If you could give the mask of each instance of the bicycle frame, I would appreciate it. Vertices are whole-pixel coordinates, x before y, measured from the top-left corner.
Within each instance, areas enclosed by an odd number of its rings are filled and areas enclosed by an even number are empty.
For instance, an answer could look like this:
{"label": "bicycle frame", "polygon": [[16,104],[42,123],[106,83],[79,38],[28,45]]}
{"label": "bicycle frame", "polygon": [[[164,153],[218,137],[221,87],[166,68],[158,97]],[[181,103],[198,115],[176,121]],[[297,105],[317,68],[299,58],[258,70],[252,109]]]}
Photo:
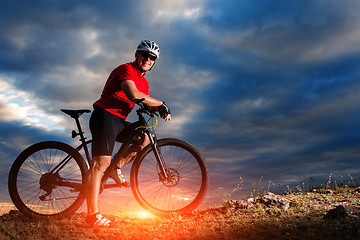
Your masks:
{"label": "bicycle frame", "polygon": [[160,169],[160,174],[159,176],[161,180],[167,177],[167,173],[165,163],[157,147],[156,142],[156,136],[154,131],[149,129],[152,128],[148,126],[147,122],[142,114],[144,113],[152,117],[156,117],[154,113],[150,112],[144,108],[137,109],[137,113],[139,120],[136,122],[134,124],[139,126],[129,135],[123,143],[118,151],[112,160],[110,166],[106,170],[101,180],[101,185],[105,188],[110,188],[118,185],[115,184],[105,184],[112,170],[116,168],[117,165],[121,159],[129,149],[133,141],[135,140],[143,133],[147,134],[158,164]]}
{"label": "bicycle frame", "polygon": [[[129,149],[133,142],[144,132],[148,137],[158,165],[160,170],[159,175],[160,181],[166,179],[168,175],[166,166],[161,154],[157,146],[156,140],[157,140],[155,133],[148,125],[146,120],[142,114],[146,114],[152,117],[156,117],[154,112],[148,110],[143,106],[139,104],[142,107],[136,111],[138,116],[139,120],[134,123],[137,128],[129,135],[126,138],[117,152],[114,156],[109,166],[104,173],[101,180],[101,186],[104,188],[108,188],[117,187],[117,184],[106,184],[112,170],[116,168],[117,165],[121,159]],[[87,145],[93,141],[91,140],[86,140],[80,124],[79,117],[74,117],[72,116],[75,120],[78,131],[79,132],[73,131],[72,134],[73,139],[74,137],[79,136],[81,144],[75,148],[78,152],[84,149],[86,159],[89,167],[91,163],[91,159],[88,147]],[[51,173],[56,173],[60,171],[70,160],[69,156],[66,156],[53,170],[52,168]],[[68,186],[77,189],[80,187],[78,183],[64,182],[60,180],[56,183],[63,186]]]}

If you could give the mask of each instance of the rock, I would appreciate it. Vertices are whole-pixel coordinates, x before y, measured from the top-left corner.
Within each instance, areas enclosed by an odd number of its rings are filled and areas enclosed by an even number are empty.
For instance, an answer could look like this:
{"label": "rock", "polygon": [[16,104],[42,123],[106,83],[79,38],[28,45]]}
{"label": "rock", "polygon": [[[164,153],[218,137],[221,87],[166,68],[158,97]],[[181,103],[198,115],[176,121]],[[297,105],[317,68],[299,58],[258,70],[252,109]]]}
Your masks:
{"label": "rock", "polygon": [[324,219],[333,219],[344,218],[348,217],[351,218],[358,219],[358,216],[353,213],[350,209],[342,205],[340,205],[335,208],[328,211],[328,212],[324,217]]}
{"label": "rock", "polygon": [[247,202],[250,204],[254,203],[255,199],[254,201],[254,198],[251,198],[247,199]]}
{"label": "rock", "polygon": [[248,204],[247,203],[243,201],[233,200],[229,200],[225,203],[224,207],[225,207],[227,211],[235,211],[240,209],[244,209],[248,207]]}
{"label": "rock", "polygon": [[13,220],[23,215],[17,210],[11,210],[7,213],[3,214],[0,218],[2,220],[6,221]]}
{"label": "rock", "polygon": [[326,192],[328,194],[334,194],[334,191],[330,189],[327,189]]}
{"label": "rock", "polygon": [[287,198],[271,193],[269,193],[265,195],[258,200],[261,203],[265,205],[265,207],[269,208],[270,207],[275,207],[279,209],[287,210],[289,208],[290,204],[290,200],[287,199]]}

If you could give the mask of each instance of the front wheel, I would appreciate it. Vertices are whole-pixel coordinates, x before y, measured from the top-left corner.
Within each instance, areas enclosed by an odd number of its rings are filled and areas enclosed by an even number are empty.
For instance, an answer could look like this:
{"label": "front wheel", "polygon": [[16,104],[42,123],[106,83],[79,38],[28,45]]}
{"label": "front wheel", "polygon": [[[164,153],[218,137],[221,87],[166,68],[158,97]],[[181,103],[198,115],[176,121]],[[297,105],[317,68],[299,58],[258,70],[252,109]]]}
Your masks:
{"label": "front wheel", "polygon": [[163,139],[157,141],[157,146],[165,164],[167,174],[167,178],[163,178],[154,153],[151,144],[144,148],[132,165],[131,174],[130,178],[132,191],[136,199],[142,207],[157,215],[164,215],[172,213],[183,213],[194,210],[203,200],[208,188],[209,182],[209,174],[207,165],[203,157],[195,147],[183,140],[167,138]]}
{"label": "front wheel", "polygon": [[34,217],[63,217],[74,212],[81,206],[85,199],[82,188],[82,184],[87,168],[85,161],[81,155],[72,147],[64,143],[53,141],[48,141],[35,144],[29,147],[20,154],[12,165],[9,175],[8,186],[11,199],[18,210],[26,215]]}

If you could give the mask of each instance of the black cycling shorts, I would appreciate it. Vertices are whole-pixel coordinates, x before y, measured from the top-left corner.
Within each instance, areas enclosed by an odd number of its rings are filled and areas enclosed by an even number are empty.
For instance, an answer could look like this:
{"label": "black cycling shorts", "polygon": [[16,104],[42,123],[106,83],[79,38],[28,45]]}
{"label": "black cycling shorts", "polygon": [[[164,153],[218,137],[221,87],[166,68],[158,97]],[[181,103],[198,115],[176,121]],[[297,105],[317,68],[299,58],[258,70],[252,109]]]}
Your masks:
{"label": "black cycling shorts", "polygon": [[92,156],[112,156],[112,154],[117,136],[122,132],[126,125],[129,125],[130,123],[121,118],[110,113],[101,108],[96,107],[95,106],[89,121],[90,130],[92,135]]}

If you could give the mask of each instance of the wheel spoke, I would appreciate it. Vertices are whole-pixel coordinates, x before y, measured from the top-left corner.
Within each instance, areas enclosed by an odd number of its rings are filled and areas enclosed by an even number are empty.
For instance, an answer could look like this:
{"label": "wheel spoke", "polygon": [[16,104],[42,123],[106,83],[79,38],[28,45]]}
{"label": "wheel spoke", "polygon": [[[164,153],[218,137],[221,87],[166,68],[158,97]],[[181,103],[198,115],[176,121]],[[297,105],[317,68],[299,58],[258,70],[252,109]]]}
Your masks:
{"label": "wheel spoke", "polygon": [[[9,179],[9,189],[11,198],[20,211],[30,215],[34,214],[47,216],[61,214],[65,211],[70,211],[69,209],[77,210],[80,206],[83,200],[83,196],[80,197],[80,191],[73,191],[71,183],[82,183],[84,174],[86,170],[86,166],[83,159],[78,157],[74,158],[72,154],[77,154],[73,148],[65,144],[57,142],[43,142],[34,145],[25,150],[17,159],[12,167]],[[67,156],[71,158],[60,171],[52,173],[51,171]],[[64,182],[70,183],[66,184],[57,185],[59,181]]]}
{"label": "wheel spoke", "polygon": [[136,183],[137,187],[133,189],[136,198],[144,205],[148,206],[150,210],[162,213],[178,211],[189,208],[190,209],[197,206],[205,194],[208,184],[208,172],[206,164],[204,160],[198,152],[190,145],[180,140],[167,139],[158,141],[158,148],[164,160],[167,171],[168,179],[160,179],[160,171],[154,154],[151,149],[142,156],[140,163],[136,164],[137,170],[131,172],[136,175]]}

